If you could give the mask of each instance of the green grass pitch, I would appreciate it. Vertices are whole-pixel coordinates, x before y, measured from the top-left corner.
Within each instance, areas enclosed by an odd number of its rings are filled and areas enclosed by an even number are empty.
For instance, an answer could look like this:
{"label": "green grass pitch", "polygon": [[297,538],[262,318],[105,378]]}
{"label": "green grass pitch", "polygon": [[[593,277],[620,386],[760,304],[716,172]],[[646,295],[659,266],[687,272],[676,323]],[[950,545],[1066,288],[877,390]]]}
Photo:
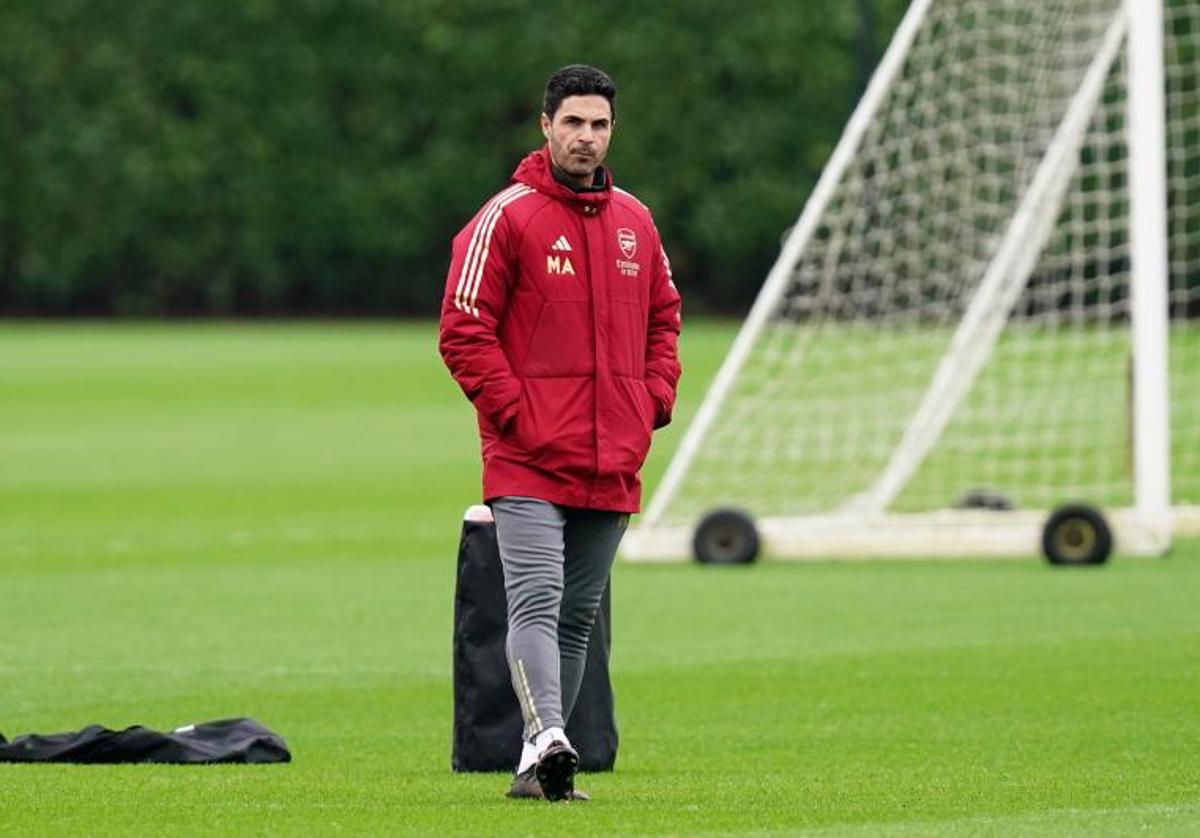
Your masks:
{"label": "green grass pitch", "polygon": [[[296,760],[287,766],[0,766],[0,834],[306,833],[625,834],[769,832],[823,835],[1200,834],[1200,542],[1182,542],[1166,560],[1121,559],[1102,569],[1053,571],[1039,562],[765,563],[748,569],[620,565],[615,572],[613,673],[622,740],[616,773],[581,777],[593,803],[555,806],[506,801],[506,776],[450,773],[452,587],[459,514],[478,494],[477,444],[469,408],[440,365],[432,325],[19,325],[0,325],[0,730],[9,735],[74,729],[89,723],[162,727],[232,715],[252,715],[287,737]],[[680,421],[660,435],[646,475],[655,480],[732,336],[731,324],[692,323],[685,334]]]}

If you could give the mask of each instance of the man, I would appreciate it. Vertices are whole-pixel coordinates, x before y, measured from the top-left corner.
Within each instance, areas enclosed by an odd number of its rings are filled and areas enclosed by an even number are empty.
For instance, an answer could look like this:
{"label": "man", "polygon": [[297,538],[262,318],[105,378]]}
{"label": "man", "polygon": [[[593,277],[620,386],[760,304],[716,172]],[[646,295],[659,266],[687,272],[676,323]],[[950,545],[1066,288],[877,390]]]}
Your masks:
{"label": "man", "polygon": [[670,422],[680,370],[677,351],[680,299],[671,278],[670,267],[649,211],[634,196],[615,188],[604,162],[615,123],[615,85],[605,73],[590,66],[570,65],[555,72],[547,82],[540,124],[547,144],[521,161],[509,187],[494,195],[455,238],[441,315],[440,350],[448,368],[477,410],[483,462],[483,494],[495,517],[508,606],[507,656],[513,684],[523,713],[525,742],[509,796],[587,799],[573,788],[578,757],[563,733],[581,684],[589,635],[629,514],[640,509],[640,471],[654,430]]}

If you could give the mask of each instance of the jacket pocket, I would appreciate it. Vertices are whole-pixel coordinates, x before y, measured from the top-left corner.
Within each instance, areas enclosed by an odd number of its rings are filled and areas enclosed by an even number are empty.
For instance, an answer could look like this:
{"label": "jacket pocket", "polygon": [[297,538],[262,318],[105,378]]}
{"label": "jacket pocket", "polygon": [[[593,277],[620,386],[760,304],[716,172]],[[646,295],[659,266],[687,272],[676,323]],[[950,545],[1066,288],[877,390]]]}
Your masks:
{"label": "jacket pocket", "polygon": [[526,378],[523,383],[522,414],[517,417],[517,442],[531,458],[530,464],[550,472],[585,474],[595,469],[595,391],[591,376]]}
{"label": "jacket pocket", "polygon": [[638,379],[645,375],[645,361],[648,326],[648,313],[645,305],[637,303],[613,302],[611,308],[612,319],[611,323],[612,338],[609,342],[609,351],[612,371],[618,375]]}
{"label": "jacket pocket", "polygon": [[527,456],[536,455],[540,442],[541,435],[538,430],[536,416],[529,406],[528,391],[527,387],[523,381],[517,410],[511,423],[504,435],[511,448]]}
{"label": "jacket pocket", "polygon": [[613,379],[615,387],[613,410],[614,421],[607,430],[607,436],[612,442],[610,464],[614,472],[633,473],[639,470],[644,462],[650,447],[655,410],[653,400],[643,380],[618,376]]}

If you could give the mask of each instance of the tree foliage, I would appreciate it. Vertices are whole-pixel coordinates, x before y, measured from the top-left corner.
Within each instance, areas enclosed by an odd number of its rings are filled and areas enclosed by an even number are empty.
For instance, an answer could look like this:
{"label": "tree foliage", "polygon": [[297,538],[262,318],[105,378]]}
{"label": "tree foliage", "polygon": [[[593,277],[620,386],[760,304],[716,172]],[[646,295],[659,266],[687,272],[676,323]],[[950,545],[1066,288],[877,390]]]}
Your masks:
{"label": "tree foliage", "polygon": [[0,312],[97,314],[322,313],[428,314],[436,310],[452,236],[491,193],[502,187],[519,157],[542,141],[536,123],[543,80],[554,68],[576,60],[609,69],[619,84],[617,131],[609,160],[620,185],[638,194],[654,211],[691,308],[734,309],[748,304],[823,165],[870,69],[905,6],[902,0],[874,0],[875,30],[862,31],[866,2],[768,0],[738,7],[721,0],[583,3],[566,0],[250,0],[185,4],[172,0],[57,0],[0,5]]}

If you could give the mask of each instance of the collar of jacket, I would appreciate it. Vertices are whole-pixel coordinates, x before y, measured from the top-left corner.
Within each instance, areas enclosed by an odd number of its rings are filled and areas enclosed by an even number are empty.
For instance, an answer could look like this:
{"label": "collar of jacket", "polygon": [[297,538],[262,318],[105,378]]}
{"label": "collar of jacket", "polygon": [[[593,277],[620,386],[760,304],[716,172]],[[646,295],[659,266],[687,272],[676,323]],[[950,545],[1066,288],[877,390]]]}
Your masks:
{"label": "collar of jacket", "polygon": [[604,184],[602,188],[578,192],[559,182],[553,175],[548,147],[543,147],[532,152],[523,159],[512,175],[512,181],[527,185],[540,192],[563,202],[580,212],[589,215],[594,214],[604,207],[611,197],[613,186],[611,174],[607,168],[602,168]]}

